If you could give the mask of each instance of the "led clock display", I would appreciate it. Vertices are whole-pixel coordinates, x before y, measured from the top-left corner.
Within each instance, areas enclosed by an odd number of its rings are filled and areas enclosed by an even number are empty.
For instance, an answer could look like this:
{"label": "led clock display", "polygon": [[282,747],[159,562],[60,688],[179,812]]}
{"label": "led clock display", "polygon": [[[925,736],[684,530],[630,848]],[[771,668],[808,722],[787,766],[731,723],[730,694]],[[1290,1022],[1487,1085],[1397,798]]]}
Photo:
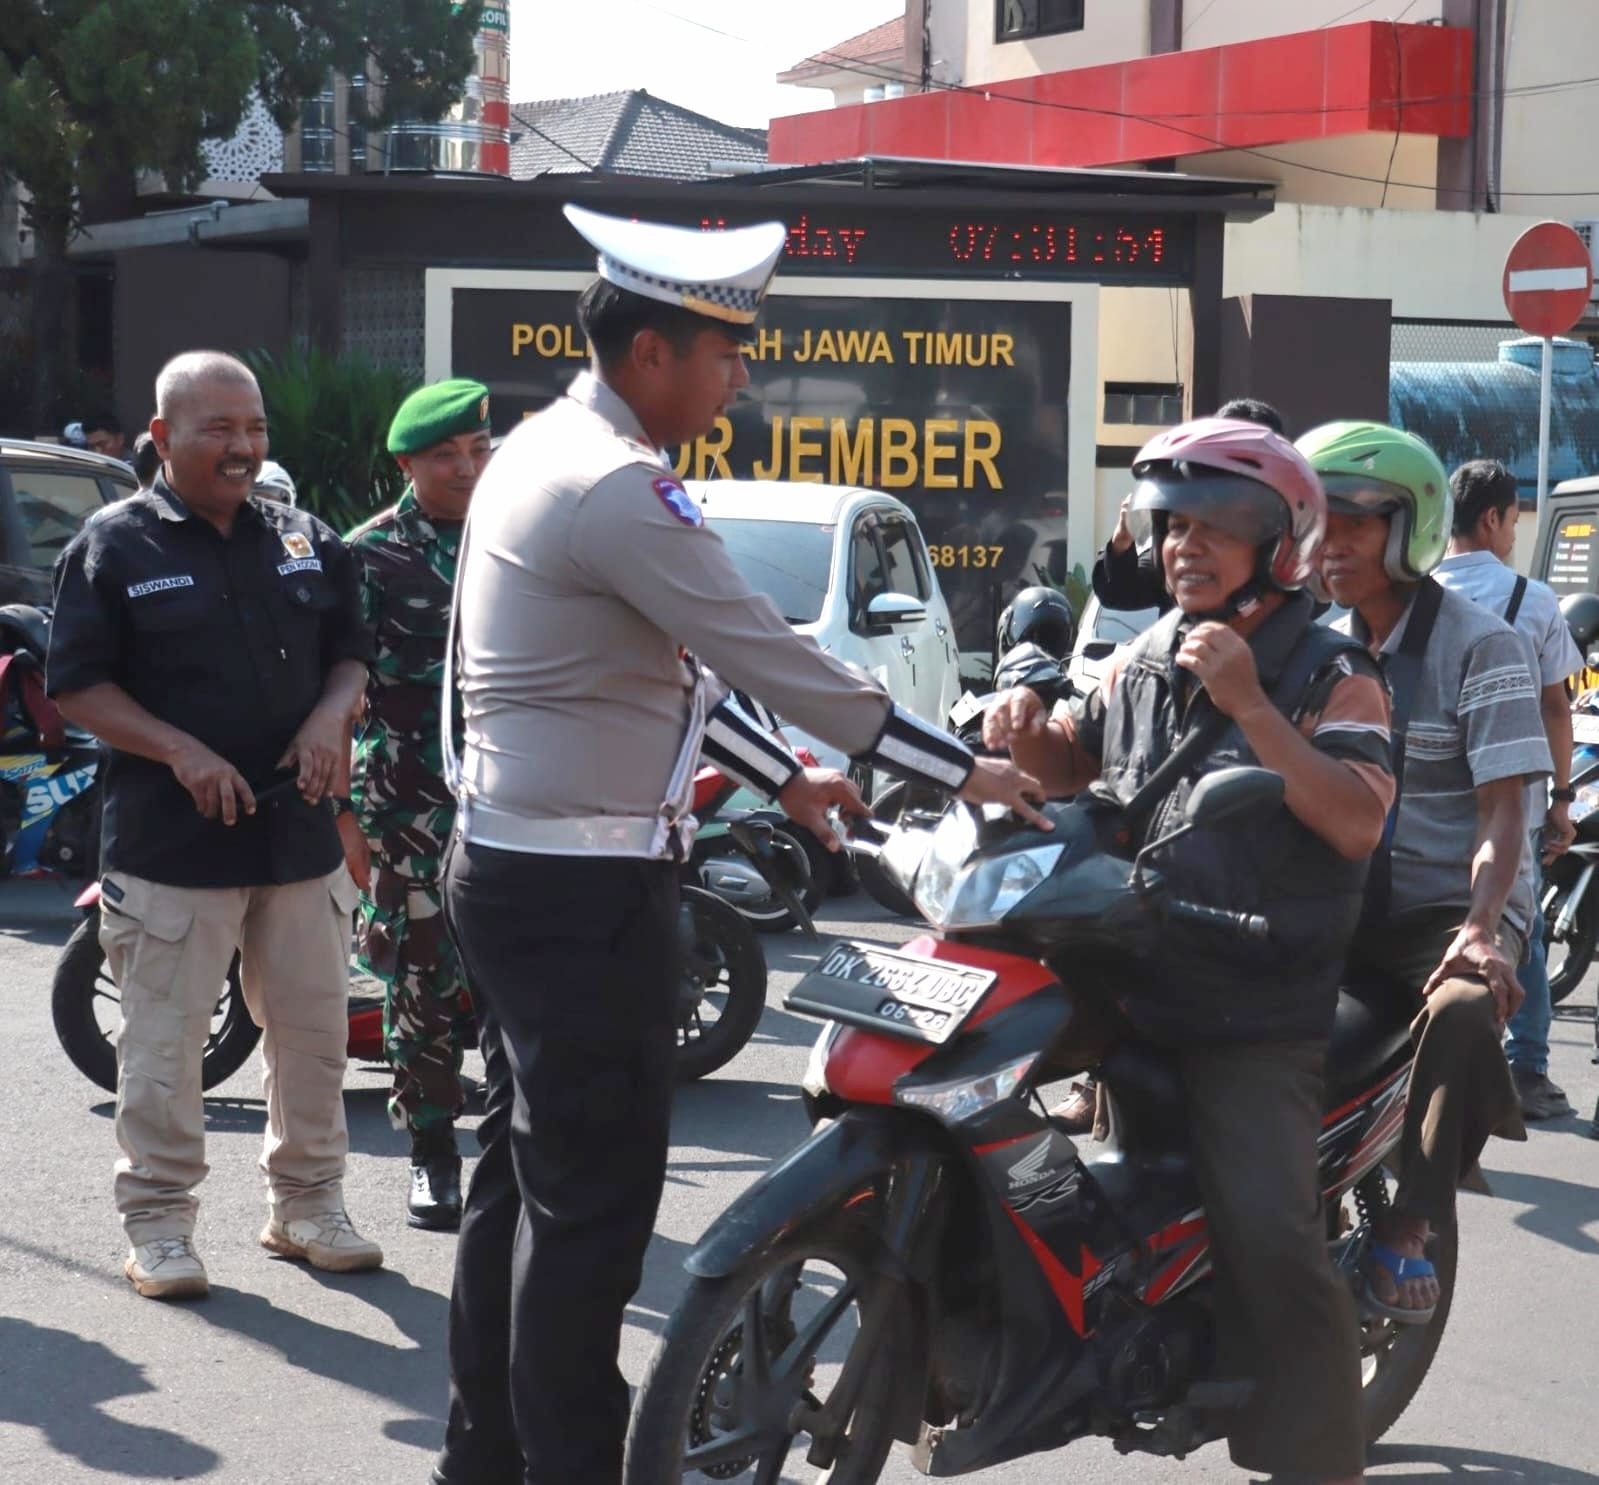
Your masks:
{"label": "led clock display", "polygon": [[[1129,218],[1124,220],[1092,215],[1028,216],[1004,213],[951,216],[922,213],[859,219],[807,210],[791,220],[782,267],[791,272],[855,272],[963,277],[1038,277],[1171,284],[1186,282],[1191,264],[1191,232],[1182,219]],[[736,224],[718,215],[698,222],[703,231],[717,231]]]}

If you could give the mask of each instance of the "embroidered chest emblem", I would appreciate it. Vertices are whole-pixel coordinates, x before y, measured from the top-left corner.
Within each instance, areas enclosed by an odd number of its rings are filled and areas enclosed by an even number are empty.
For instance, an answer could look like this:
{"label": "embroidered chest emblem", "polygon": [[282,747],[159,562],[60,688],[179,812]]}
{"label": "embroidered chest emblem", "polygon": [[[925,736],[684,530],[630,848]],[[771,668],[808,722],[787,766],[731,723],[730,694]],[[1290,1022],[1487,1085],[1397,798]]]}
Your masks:
{"label": "embroidered chest emblem", "polygon": [[313,554],[312,544],[308,537],[299,532],[286,532],[281,535],[282,546],[290,558],[297,561],[311,558]]}

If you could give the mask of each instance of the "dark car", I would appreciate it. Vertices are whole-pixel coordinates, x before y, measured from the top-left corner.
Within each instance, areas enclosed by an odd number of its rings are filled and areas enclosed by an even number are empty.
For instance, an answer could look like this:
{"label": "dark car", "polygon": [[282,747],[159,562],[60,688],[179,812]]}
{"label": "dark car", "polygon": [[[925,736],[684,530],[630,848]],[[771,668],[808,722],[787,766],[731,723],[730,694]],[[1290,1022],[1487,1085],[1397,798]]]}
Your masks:
{"label": "dark car", "polygon": [[130,467],[118,459],[62,446],[0,438],[0,603],[48,604],[51,594],[51,570],[57,557],[95,511],[136,491],[138,483]]}

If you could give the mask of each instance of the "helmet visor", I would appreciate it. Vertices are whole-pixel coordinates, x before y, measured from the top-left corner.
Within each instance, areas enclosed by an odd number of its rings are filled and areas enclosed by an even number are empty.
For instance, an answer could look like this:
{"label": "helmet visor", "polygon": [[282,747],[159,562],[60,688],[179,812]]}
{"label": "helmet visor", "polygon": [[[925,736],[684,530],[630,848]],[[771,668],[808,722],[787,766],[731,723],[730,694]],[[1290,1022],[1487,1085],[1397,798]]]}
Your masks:
{"label": "helmet visor", "polygon": [[1202,472],[1190,477],[1180,473],[1181,465],[1145,471],[1134,491],[1132,510],[1178,514],[1216,528],[1253,546],[1262,546],[1280,537],[1289,528],[1289,512],[1283,499],[1272,488],[1256,480],[1225,473]]}
{"label": "helmet visor", "polygon": [[1319,474],[1328,502],[1329,512],[1333,514],[1358,515],[1386,514],[1415,501],[1409,489],[1364,475],[1345,473]]}

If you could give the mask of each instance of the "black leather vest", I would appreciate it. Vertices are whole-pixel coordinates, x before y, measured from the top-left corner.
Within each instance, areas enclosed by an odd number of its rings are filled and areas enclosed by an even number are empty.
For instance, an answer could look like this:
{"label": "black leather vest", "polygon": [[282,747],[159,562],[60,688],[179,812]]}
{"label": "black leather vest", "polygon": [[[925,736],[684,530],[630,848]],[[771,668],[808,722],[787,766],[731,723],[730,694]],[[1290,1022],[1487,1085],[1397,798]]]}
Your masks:
{"label": "black leather vest", "polygon": [[[1170,923],[1120,997],[1123,1008],[1139,1031],[1165,1041],[1216,1042],[1304,1039],[1329,1035],[1346,950],[1360,913],[1367,863],[1343,858],[1284,808],[1190,834],[1150,859],[1176,896],[1208,905],[1266,915],[1273,930],[1268,944],[1251,943],[1210,926]],[[1184,738],[1216,713],[1202,687],[1173,661],[1190,621],[1175,609],[1133,643],[1106,711],[1101,780],[1093,788],[1124,805]],[[1320,702],[1343,675],[1355,669],[1381,675],[1359,642],[1313,623],[1311,599],[1301,594],[1293,596],[1249,638],[1263,687],[1290,720]],[[1134,833],[1135,848],[1175,827],[1197,779],[1222,767],[1258,764],[1240,729],[1229,721]]]}

